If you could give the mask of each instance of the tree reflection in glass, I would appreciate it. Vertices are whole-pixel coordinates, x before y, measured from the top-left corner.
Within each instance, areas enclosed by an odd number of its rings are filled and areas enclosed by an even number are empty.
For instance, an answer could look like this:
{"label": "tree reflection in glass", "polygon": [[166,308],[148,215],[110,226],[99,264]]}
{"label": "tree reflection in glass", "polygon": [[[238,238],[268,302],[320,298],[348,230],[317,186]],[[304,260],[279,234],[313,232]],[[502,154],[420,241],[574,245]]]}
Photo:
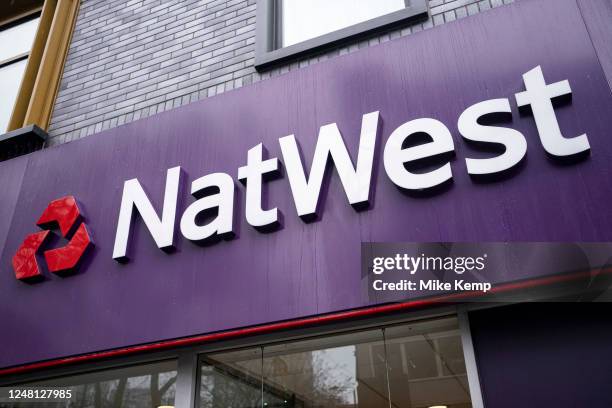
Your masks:
{"label": "tree reflection in glass", "polygon": [[446,406],[450,408],[470,408],[471,403],[462,346],[456,317],[449,317],[406,323],[378,329],[352,332],[347,334],[323,336],[235,351],[212,354],[203,358],[201,369],[200,408],[378,408],[382,407],[415,408],[434,406]]}
{"label": "tree reflection in glass", "polygon": [[[69,400],[49,403],[53,408],[147,408],[174,405],[177,373],[177,364],[175,359],[161,362],[86,373],[72,376],[50,379],[23,385],[30,387],[59,387],[71,390],[72,395]],[[29,403],[19,403],[18,408],[30,407]],[[40,407],[41,403],[31,403],[33,407]]]}
{"label": "tree reflection in glass", "polygon": [[262,408],[261,395],[262,391],[261,376],[261,348],[242,350],[226,353],[222,353],[206,356],[202,359],[200,379],[200,407],[205,408]]}
{"label": "tree reflection in glass", "polygon": [[385,360],[382,330],[372,330],[331,337],[323,337],[315,339],[264,347],[264,401],[267,407],[330,407],[356,408],[361,407],[378,407],[388,405],[388,398],[385,377]]}

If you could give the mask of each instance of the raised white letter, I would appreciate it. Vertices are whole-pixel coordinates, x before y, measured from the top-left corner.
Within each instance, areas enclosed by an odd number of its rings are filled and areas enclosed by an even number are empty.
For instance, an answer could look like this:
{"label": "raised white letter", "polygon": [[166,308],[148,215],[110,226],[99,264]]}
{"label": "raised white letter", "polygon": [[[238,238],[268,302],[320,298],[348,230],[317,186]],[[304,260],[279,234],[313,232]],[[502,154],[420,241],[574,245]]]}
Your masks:
{"label": "raised white letter", "polygon": [[566,80],[547,85],[542,72],[540,65],[523,75],[526,91],[516,94],[516,100],[519,107],[530,106],[536,123],[541,142],[544,148],[549,154],[559,157],[563,157],[575,155],[590,150],[589,142],[586,134],[570,138],[565,138],[560,129],[552,102],[554,98],[565,96],[571,96],[572,93],[569,82]]}
{"label": "raised white letter", "polygon": [[[417,174],[410,172],[404,167],[404,163],[451,152],[455,149],[450,131],[444,124],[437,120],[429,118],[421,118],[404,123],[391,134],[386,144],[384,152],[384,166],[387,174],[394,184],[404,189],[415,190],[425,189],[437,186],[452,178],[452,173],[450,163],[445,163],[442,167],[423,174]],[[402,145],[407,138],[417,133],[425,133],[432,138],[431,142],[403,149]]]}
{"label": "raised white letter", "polygon": [[278,170],[278,158],[263,160],[263,146],[261,143],[248,151],[247,165],[238,169],[238,179],[246,185],[246,208],[245,210],[247,222],[253,227],[258,228],[271,227],[277,225],[278,221],[278,209],[262,210],[262,180],[266,174],[270,176]]}
{"label": "raised white letter", "polygon": [[498,173],[508,170],[520,162],[527,152],[527,143],[523,134],[516,130],[503,127],[486,126],[478,123],[478,119],[485,115],[496,113],[511,113],[511,107],[508,99],[495,99],[478,103],[468,108],[463,112],[458,121],[458,127],[459,131],[465,139],[476,142],[481,142],[501,144],[505,147],[505,152],[498,156],[492,158],[480,159],[474,159],[466,158],[466,162],[468,173],[472,175],[484,175]]}
{"label": "raised white letter", "polygon": [[[184,237],[193,241],[202,241],[216,236],[233,235],[233,216],[234,194],[234,184],[232,179],[227,173],[214,173],[202,177],[192,182],[191,194],[198,198],[199,194],[206,193],[204,190],[213,188],[219,190],[219,192],[199,198],[186,209],[181,219],[180,226],[181,231]],[[198,225],[196,222],[197,215],[207,210],[210,210],[218,208],[218,212],[215,219],[204,225]]]}
{"label": "raised white letter", "polygon": [[160,220],[137,178],[127,180],[124,184],[123,193],[113,252],[113,259],[120,261],[127,260],[127,246],[130,233],[133,207],[136,207],[157,245],[161,249],[173,248],[174,225],[175,221],[177,198],[180,176],[180,167],[177,166],[168,170],[167,175],[162,216]]}
{"label": "raised white letter", "polygon": [[304,218],[309,218],[316,215],[320,192],[328,158],[330,154],[333,161],[350,204],[354,206],[368,204],[370,196],[370,189],[374,152],[378,127],[379,111],[363,115],[356,170],[354,167],[336,123],[321,126],[308,181],[305,174],[294,135],[290,135],[279,139],[280,146],[298,215]]}

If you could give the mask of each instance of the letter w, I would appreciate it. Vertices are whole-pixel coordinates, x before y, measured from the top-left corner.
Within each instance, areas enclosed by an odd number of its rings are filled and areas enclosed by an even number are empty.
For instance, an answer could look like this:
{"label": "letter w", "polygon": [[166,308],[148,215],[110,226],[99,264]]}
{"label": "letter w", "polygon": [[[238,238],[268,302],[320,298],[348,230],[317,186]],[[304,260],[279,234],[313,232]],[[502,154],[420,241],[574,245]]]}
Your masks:
{"label": "letter w", "polygon": [[373,159],[378,129],[379,111],[363,115],[356,169],[354,166],[336,123],[321,126],[308,179],[305,173],[300,154],[294,135],[290,135],[279,139],[283,159],[298,215],[304,219],[311,219],[317,215],[320,193],[328,159],[330,155],[333,161],[350,204],[354,206],[368,205],[370,199],[371,179],[373,168]]}

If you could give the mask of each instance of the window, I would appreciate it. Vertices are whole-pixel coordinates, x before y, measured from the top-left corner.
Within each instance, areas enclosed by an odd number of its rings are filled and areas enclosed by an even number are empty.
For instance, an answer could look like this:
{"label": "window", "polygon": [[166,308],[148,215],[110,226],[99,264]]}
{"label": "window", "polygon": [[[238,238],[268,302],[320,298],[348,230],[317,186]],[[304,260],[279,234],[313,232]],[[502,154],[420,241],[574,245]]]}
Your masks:
{"label": "window", "polygon": [[296,408],[375,408],[390,406],[401,408],[444,406],[451,408],[471,408],[471,401],[462,346],[456,318],[450,317],[344,334],[319,337],[234,351],[206,355],[201,360],[199,402],[200,408],[222,408],[231,407],[252,408],[273,407]]}
{"label": "window", "polygon": [[337,0],[333,1],[323,0],[311,0],[307,2],[300,0],[282,0],[281,11],[281,46],[285,47],[329,33],[346,27],[400,10],[405,7],[404,0]]}
{"label": "window", "polygon": [[[68,399],[50,401],[46,406],[92,408],[165,408],[188,406],[204,408],[421,408],[429,407],[472,408],[472,397],[478,407],[481,400],[480,389],[467,320],[463,319],[460,331],[458,318],[454,316],[438,317],[402,323],[386,323],[386,326],[353,328],[338,333],[339,326],[296,332],[275,332],[265,336],[231,340],[227,343],[210,344],[188,349],[184,348],[114,360],[98,361],[92,366],[69,366],[36,373],[27,373],[0,379],[0,385],[21,388],[50,388],[70,390]],[[41,403],[15,403],[6,400],[6,394],[0,400],[0,407],[36,407]],[[267,342],[263,344],[251,343],[257,339]],[[220,350],[219,347],[241,347]]]}
{"label": "window", "polygon": [[7,129],[10,118],[23,77],[40,18],[38,14],[34,17],[0,29],[0,60],[0,87],[3,91],[3,95],[0,99],[0,133],[5,133]]}
{"label": "window", "polygon": [[259,0],[257,5],[258,9],[257,20],[257,38],[256,67],[260,69],[281,61],[321,49],[349,39],[411,20],[426,17],[427,13],[426,0],[308,0]]}
{"label": "window", "polygon": [[49,123],[76,17],[79,1],[55,0],[23,0],[0,2],[0,88],[2,92],[0,96],[0,161],[40,148],[46,137],[45,131]]}
{"label": "window", "polygon": [[174,406],[177,374],[177,364],[176,359],[162,362],[126,367],[51,379],[33,383],[22,384],[26,387],[58,387],[62,389],[70,390],[70,398],[61,402],[54,402],[52,406],[57,407],[71,407],[92,408],[96,407],[117,408],[125,407],[136,408],[156,408],[162,406]]}

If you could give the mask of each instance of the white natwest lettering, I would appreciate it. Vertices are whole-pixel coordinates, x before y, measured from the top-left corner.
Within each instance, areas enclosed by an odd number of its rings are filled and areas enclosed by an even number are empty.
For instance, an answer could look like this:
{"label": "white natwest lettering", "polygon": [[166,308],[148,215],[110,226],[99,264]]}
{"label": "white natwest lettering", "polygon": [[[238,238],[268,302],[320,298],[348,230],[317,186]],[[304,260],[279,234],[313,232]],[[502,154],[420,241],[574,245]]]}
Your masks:
{"label": "white natwest lettering", "polygon": [[127,248],[133,216],[133,208],[137,209],[156,243],[160,249],[168,249],[173,247],[174,228],[180,173],[180,167],[175,167],[167,170],[166,186],[161,220],[157,215],[145,192],[137,179],[125,181],[113,253],[113,258],[119,261],[127,260]]}
{"label": "white natwest lettering", "polygon": [[357,158],[357,165],[355,169],[336,123],[323,126],[320,129],[309,178],[307,180],[294,135],[285,136],[279,140],[284,162],[298,215],[307,219],[316,215],[322,183],[329,157],[331,157],[339,176],[350,204],[355,206],[368,204],[370,197],[370,189],[374,153],[378,129],[379,111],[363,115],[359,148]]}
{"label": "white natwest lettering", "polygon": [[[336,122],[320,127],[310,171],[306,172],[300,156],[300,150],[294,135],[281,137],[279,143],[298,217],[308,220],[317,216],[322,185],[330,158],[339,176],[349,204],[358,207],[367,206],[370,201],[374,154],[378,137],[379,111],[363,115],[356,161],[354,165]],[[420,118],[404,123],[392,132],[385,145],[383,156],[384,168],[391,181],[400,188],[408,190],[423,190],[436,187],[452,179],[451,163],[442,155],[454,153],[454,144],[450,130],[441,122],[432,118]],[[458,129],[463,138],[471,142],[503,145],[504,152],[492,158],[465,158],[468,173],[474,177],[498,174],[512,169],[524,159],[527,149],[526,137],[516,129],[482,124],[483,119],[501,115],[511,116],[510,100],[503,98],[480,102],[467,108],[458,118]],[[234,236],[234,180],[226,173],[213,173],[193,181],[191,191],[196,200],[189,205],[181,217],[180,229],[183,236],[193,242]],[[117,260],[127,259],[127,249],[134,208],[138,211],[158,247],[165,250],[173,246],[180,167],[168,169],[162,213],[159,217],[139,181],[134,179],[125,181],[112,258]],[[560,158],[588,153],[590,147],[586,133],[569,139],[562,135],[553,104],[552,99],[572,95],[568,80],[547,85],[540,66],[522,75],[526,90],[515,95],[519,109],[530,109],[534,117],[542,145],[550,156]],[[280,211],[276,208],[262,209],[262,198],[265,180],[278,173],[280,165],[278,158],[264,159],[266,149],[261,143],[249,150],[246,165],[238,169],[238,179],[245,184],[246,192],[245,216],[248,223],[255,228],[264,230],[278,226]],[[444,161],[437,168],[424,172],[411,172],[405,164],[429,160],[440,156]],[[427,134],[430,142],[406,147],[407,140],[420,134]],[[209,215],[209,222],[201,226],[196,220],[202,215]]]}

